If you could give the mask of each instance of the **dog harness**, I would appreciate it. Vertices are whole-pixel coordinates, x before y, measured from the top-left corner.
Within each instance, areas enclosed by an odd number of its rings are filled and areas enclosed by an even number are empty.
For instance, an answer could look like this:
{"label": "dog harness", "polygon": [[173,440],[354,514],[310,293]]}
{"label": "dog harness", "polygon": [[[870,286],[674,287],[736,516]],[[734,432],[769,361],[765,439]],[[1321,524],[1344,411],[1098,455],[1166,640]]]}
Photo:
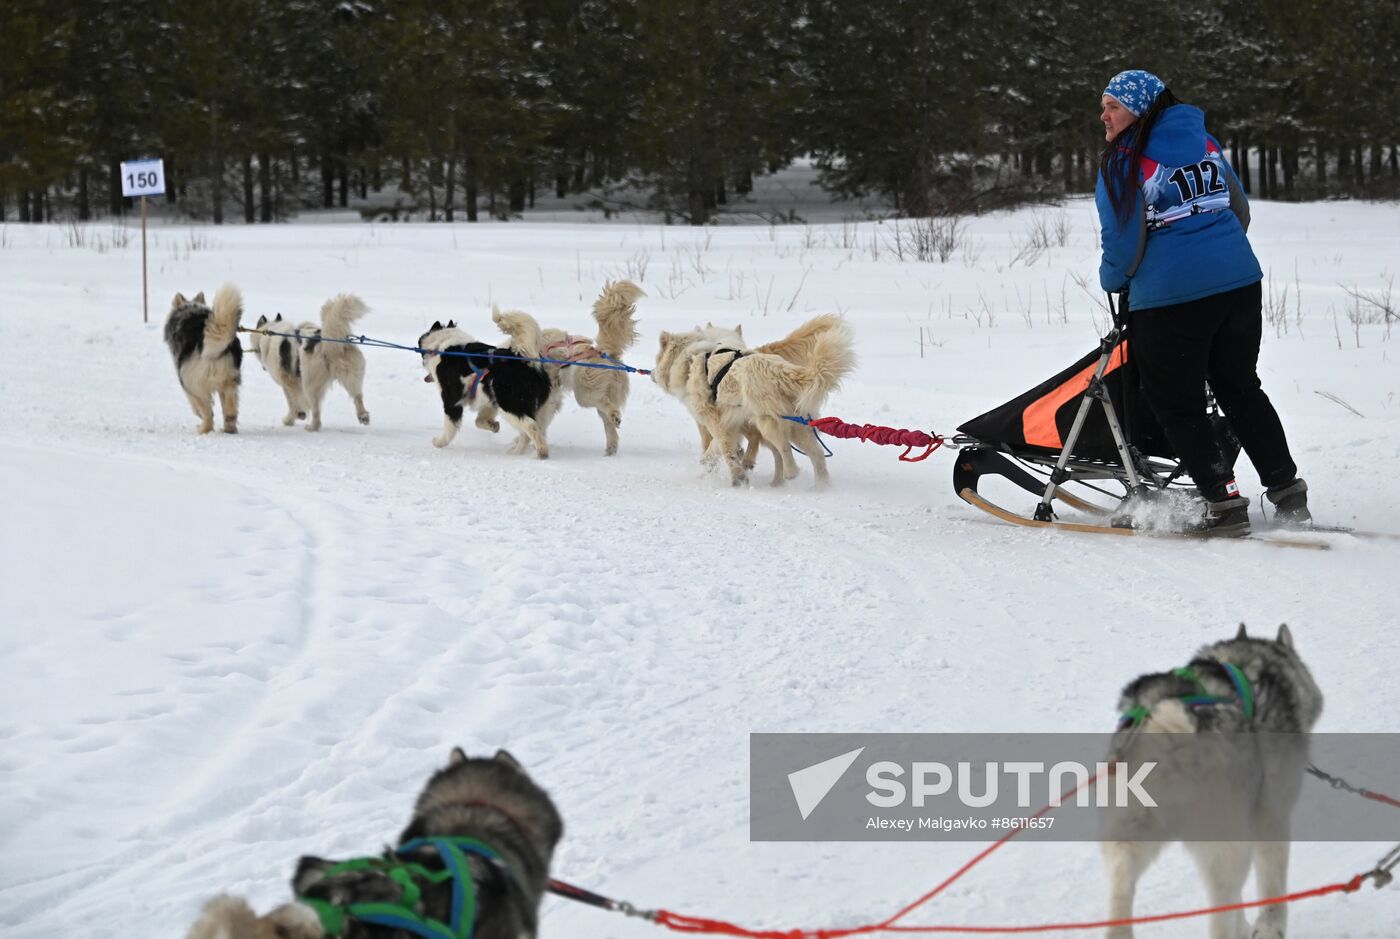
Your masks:
{"label": "dog harness", "polygon": [[[558,358],[563,358],[567,360],[560,368],[566,368],[575,362],[590,358],[596,358],[601,354],[593,346],[592,340],[586,337],[569,335],[564,339],[548,344],[541,350],[541,357],[545,359]],[[563,355],[559,356],[554,353],[563,349]]]}
{"label": "dog harness", "polygon": [[[1188,707],[1211,707],[1238,703],[1247,721],[1253,721],[1255,708],[1252,685],[1241,669],[1231,663],[1218,663],[1224,669],[1235,691],[1234,699],[1210,695],[1195,669],[1187,667],[1173,669],[1172,674],[1193,684],[1197,689],[1197,693],[1179,696],[1178,700]],[[1141,705],[1137,705],[1120,715],[1119,729],[1139,726],[1149,714],[1149,709]]]}
{"label": "dog harness", "polygon": [[711,380],[710,385],[712,403],[717,403],[718,387],[728,372],[737,361],[748,353],[744,350],[721,348],[706,354],[706,367],[708,371],[709,360],[711,356],[726,353],[732,353],[733,357],[723,365]]}
{"label": "dog harness", "polygon": [[[335,864],[323,873],[327,877],[350,871],[369,871],[384,874],[400,886],[399,902],[352,903],[343,906],[313,898],[299,897],[298,901],[316,911],[326,937],[343,936],[349,920],[403,930],[426,939],[472,939],[477,913],[476,890],[467,858],[469,854],[485,859],[511,878],[513,874],[495,850],[479,840],[463,837],[437,837],[411,840],[383,857],[354,859]],[[450,921],[445,923],[419,913],[423,890],[420,883],[439,884],[450,881],[452,885],[452,903]],[[406,860],[407,855],[422,847],[434,847],[444,864],[443,870],[433,870],[417,862]]]}
{"label": "dog harness", "polygon": [[477,369],[473,368],[473,374],[466,387],[466,398],[468,402],[474,403],[481,383],[489,373],[490,369]]}

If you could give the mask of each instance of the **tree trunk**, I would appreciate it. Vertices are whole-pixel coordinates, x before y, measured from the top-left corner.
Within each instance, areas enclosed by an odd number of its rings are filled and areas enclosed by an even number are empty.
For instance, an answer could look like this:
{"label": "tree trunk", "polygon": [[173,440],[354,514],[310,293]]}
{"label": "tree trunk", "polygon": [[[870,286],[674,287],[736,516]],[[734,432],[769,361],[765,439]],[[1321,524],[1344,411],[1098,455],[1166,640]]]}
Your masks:
{"label": "tree trunk", "polygon": [[330,208],[334,206],[334,169],[329,155],[324,153],[321,157],[322,205],[323,208]]}
{"label": "tree trunk", "polygon": [[300,184],[300,160],[299,155],[294,149],[289,156],[290,172],[290,182],[295,190]]}
{"label": "tree trunk", "polygon": [[1343,195],[1350,191],[1351,182],[1351,169],[1350,165],[1351,149],[1344,144],[1338,147],[1338,158],[1337,179]]}
{"label": "tree trunk", "polygon": [[737,177],[734,182],[734,189],[737,194],[747,195],[753,192],[753,177],[751,171],[745,170],[742,174]]}
{"label": "tree trunk", "polygon": [[245,224],[254,224],[256,220],[256,208],[254,200],[254,183],[252,163],[252,155],[245,152],[242,158],[242,194]]}
{"label": "tree trunk", "polygon": [[1365,177],[1364,172],[1361,146],[1359,144],[1354,148],[1353,155],[1353,162],[1355,173],[1355,185],[1357,190],[1363,189],[1365,182]]}
{"label": "tree trunk", "polygon": [[1391,178],[1395,178],[1400,175],[1400,153],[1396,153],[1400,148],[1392,144],[1390,151],[1389,165]]}
{"label": "tree trunk", "polygon": [[26,223],[30,222],[30,197],[27,190],[21,189],[17,194],[17,203],[18,221],[22,223]]}
{"label": "tree trunk", "polygon": [[348,207],[349,187],[349,180],[348,165],[346,161],[342,159],[337,161],[338,165],[339,199],[339,206],[343,208]]}
{"label": "tree trunk", "polygon": [[436,177],[438,170],[438,160],[433,157],[429,157],[427,171],[425,175],[429,200],[429,222],[438,222],[437,205],[437,182]]}
{"label": "tree trunk", "polygon": [[1291,201],[1294,197],[1294,175],[1297,163],[1297,150],[1291,146],[1285,146],[1282,150],[1282,166],[1284,199]]}
{"label": "tree trunk", "polygon": [[1382,170],[1382,147],[1377,141],[1372,141],[1370,152],[1370,175],[1373,186],[1380,177]]}
{"label": "tree trunk", "polygon": [[1327,153],[1322,135],[1318,135],[1315,144],[1315,166],[1316,178],[1320,194],[1325,194],[1327,179]]}
{"label": "tree trunk", "polygon": [[120,160],[114,157],[110,160],[109,169],[109,210],[112,215],[118,217],[123,216],[124,204],[121,183]]}
{"label": "tree trunk", "polygon": [[714,200],[717,205],[727,205],[727,196],[726,187],[722,178],[715,183],[714,196]]}
{"label": "tree trunk", "polygon": [[1252,194],[1251,175],[1251,170],[1249,158],[1249,142],[1241,137],[1236,145],[1239,147],[1238,162],[1236,170],[1246,194]]}
{"label": "tree trunk", "polygon": [[259,171],[260,209],[261,220],[264,224],[271,223],[273,219],[273,204],[271,159],[270,154],[264,152],[258,155]]}
{"label": "tree trunk", "polygon": [[555,186],[556,198],[562,199],[567,196],[567,187],[568,179],[565,173],[556,173],[555,180]]}
{"label": "tree trunk", "polygon": [[470,152],[466,158],[464,168],[464,199],[468,223],[474,223],[478,221],[478,202],[479,194],[475,170],[475,162]]}
{"label": "tree trunk", "polygon": [[223,186],[224,154],[220,131],[219,113],[217,104],[210,102],[213,165],[212,170],[213,220],[216,225],[223,224],[223,209],[224,193]]}
{"label": "tree trunk", "polygon": [[166,191],[165,195],[168,205],[177,205],[184,190],[183,180],[173,159],[166,167],[165,176]]}
{"label": "tree trunk", "polygon": [[508,185],[508,210],[512,213],[522,213],[526,206],[526,180],[517,177],[512,179]]}
{"label": "tree trunk", "polygon": [[449,154],[446,165],[445,190],[445,211],[446,221],[450,223],[455,220],[455,187],[456,165],[456,156],[455,151]]}

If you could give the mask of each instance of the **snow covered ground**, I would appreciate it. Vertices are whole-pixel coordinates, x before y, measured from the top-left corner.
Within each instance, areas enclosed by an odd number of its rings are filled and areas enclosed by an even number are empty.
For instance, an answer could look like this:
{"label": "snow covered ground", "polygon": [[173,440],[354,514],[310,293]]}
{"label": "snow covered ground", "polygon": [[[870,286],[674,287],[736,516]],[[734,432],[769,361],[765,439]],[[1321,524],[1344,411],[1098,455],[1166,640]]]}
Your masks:
{"label": "snow covered ground", "polygon": [[[970,857],[970,844],[751,844],[748,839],[748,734],[755,731],[1098,731],[1113,725],[1118,688],[1137,673],[1168,668],[1244,621],[1261,630],[1289,622],[1328,699],[1320,731],[1399,731],[1397,543],[1340,540],[1325,554],[1238,543],[1172,543],[1044,533],[998,525],[954,497],[949,453],[905,466],[891,449],[834,441],[833,488],[812,491],[810,470],[782,491],[768,488],[766,458],[752,487],[735,491],[700,466],[696,431],[677,402],[635,379],[618,456],[606,459],[597,418],[569,404],[552,429],[550,461],[508,456],[507,441],[467,427],[448,450],[433,449],[441,412],[414,354],[369,350],[366,428],[334,388],[320,434],[280,426],[282,396],[250,355],[245,361],[240,435],[198,436],[159,334],[170,296],[238,284],[250,325],[261,313],[311,317],[328,295],[353,290],[372,306],[363,333],[409,343],[434,319],[451,317],[486,339],[491,303],[528,310],[548,324],[591,333],[588,309],[604,279],[631,276],[647,290],[633,365],[650,365],[660,329],[738,322],[751,342],[778,337],[814,312],[844,311],[857,332],[860,368],[826,410],[845,419],[943,431],[1011,397],[1092,349],[1105,316],[1074,275],[1096,288],[1096,230],[1091,202],[972,219],[948,263],[897,259],[893,223],[675,228],[592,217],[470,226],[312,223],[269,227],[152,227],[150,324],[142,324],[139,228],[0,225],[0,484],[4,505],[0,544],[0,933],[8,937],[180,936],[208,895],[233,890],[263,909],[282,899],[296,857],[372,852],[401,828],[420,784],[456,744],[477,752],[508,746],[554,795],[568,824],[555,875],[632,902],[774,928],[847,926],[886,917]],[[1396,273],[1400,206],[1255,204],[1253,241],[1288,312],[1267,334],[1261,366],[1322,520],[1400,532],[1400,340],[1352,309],[1345,287],[1380,292]],[[1101,917],[1105,892],[1095,845],[1013,843],[913,920],[940,923],[1024,923]],[[1297,904],[1293,936],[1392,937],[1400,914],[1400,887]],[[1290,884],[1310,888],[1371,867],[1386,845],[1326,843],[1295,847]],[[1138,907],[1144,914],[1205,904],[1187,857],[1175,848],[1146,876]],[[658,936],[655,926],[548,899],[543,936]],[[1065,242],[1028,258],[1031,229],[1064,221]],[[1141,928],[1141,936],[1205,935],[1200,922]]]}

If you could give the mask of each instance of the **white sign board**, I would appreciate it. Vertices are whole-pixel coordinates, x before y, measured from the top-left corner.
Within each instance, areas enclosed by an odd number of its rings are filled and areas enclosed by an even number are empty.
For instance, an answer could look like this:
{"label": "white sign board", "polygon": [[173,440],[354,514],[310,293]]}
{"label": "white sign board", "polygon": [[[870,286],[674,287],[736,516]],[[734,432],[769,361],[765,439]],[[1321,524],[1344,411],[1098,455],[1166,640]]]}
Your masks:
{"label": "white sign board", "polygon": [[156,158],[121,162],[122,195],[126,197],[164,195],[165,189],[163,159]]}

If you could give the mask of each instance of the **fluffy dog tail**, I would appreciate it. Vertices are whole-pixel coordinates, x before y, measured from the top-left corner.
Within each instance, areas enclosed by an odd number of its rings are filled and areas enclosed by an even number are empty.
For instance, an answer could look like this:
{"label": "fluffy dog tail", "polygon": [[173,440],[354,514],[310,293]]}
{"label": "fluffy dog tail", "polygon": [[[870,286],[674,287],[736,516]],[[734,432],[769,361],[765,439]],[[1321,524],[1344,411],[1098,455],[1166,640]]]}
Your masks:
{"label": "fluffy dog tail", "polygon": [[348,339],[350,324],[365,315],[369,308],[360,298],[352,294],[340,294],[323,304],[320,312],[322,327],[322,337],[330,339]]}
{"label": "fluffy dog tail", "polygon": [[629,280],[606,283],[593,308],[593,315],[598,325],[596,347],[608,356],[619,358],[635,343],[637,336],[635,317],[635,300],[646,295],[637,285]]}
{"label": "fluffy dog tail", "polygon": [[320,919],[310,907],[297,903],[285,904],[266,916],[259,918],[243,898],[221,895],[209,901],[187,935],[186,939],[324,939],[324,932]]}
{"label": "fluffy dog tail", "polygon": [[509,348],[526,358],[537,359],[541,357],[542,334],[539,324],[530,314],[519,311],[502,311],[493,308],[492,320],[500,330],[509,337]]}
{"label": "fluffy dog tail", "polygon": [[804,323],[786,337],[760,346],[754,351],[777,355],[790,362],[803,365],[811,359],[813,347],[817,337],[833,329],[845,329],[845,322],[839,314],[829,313],[814,318]]}
{"label": "fluffy dog tail", "polygon": [[855,367],[855,356],[852,346],[853,338],[845,321],[838,318],[811,339],[808,359],[798,365],[801,373],[802,388],[797,399],[798,413],[804,415],[813,414],[821,408],[829,394],[839,386],[842,379]]}
{"label": "fluffy dog tail", "polygon": [[223,354],[236,339],[237,331],[242,312],[242,301],[240,291],[231,284],[223,284],[215,294],[210,315],[205,322],[202,355],[209,358],[213,358]]}

